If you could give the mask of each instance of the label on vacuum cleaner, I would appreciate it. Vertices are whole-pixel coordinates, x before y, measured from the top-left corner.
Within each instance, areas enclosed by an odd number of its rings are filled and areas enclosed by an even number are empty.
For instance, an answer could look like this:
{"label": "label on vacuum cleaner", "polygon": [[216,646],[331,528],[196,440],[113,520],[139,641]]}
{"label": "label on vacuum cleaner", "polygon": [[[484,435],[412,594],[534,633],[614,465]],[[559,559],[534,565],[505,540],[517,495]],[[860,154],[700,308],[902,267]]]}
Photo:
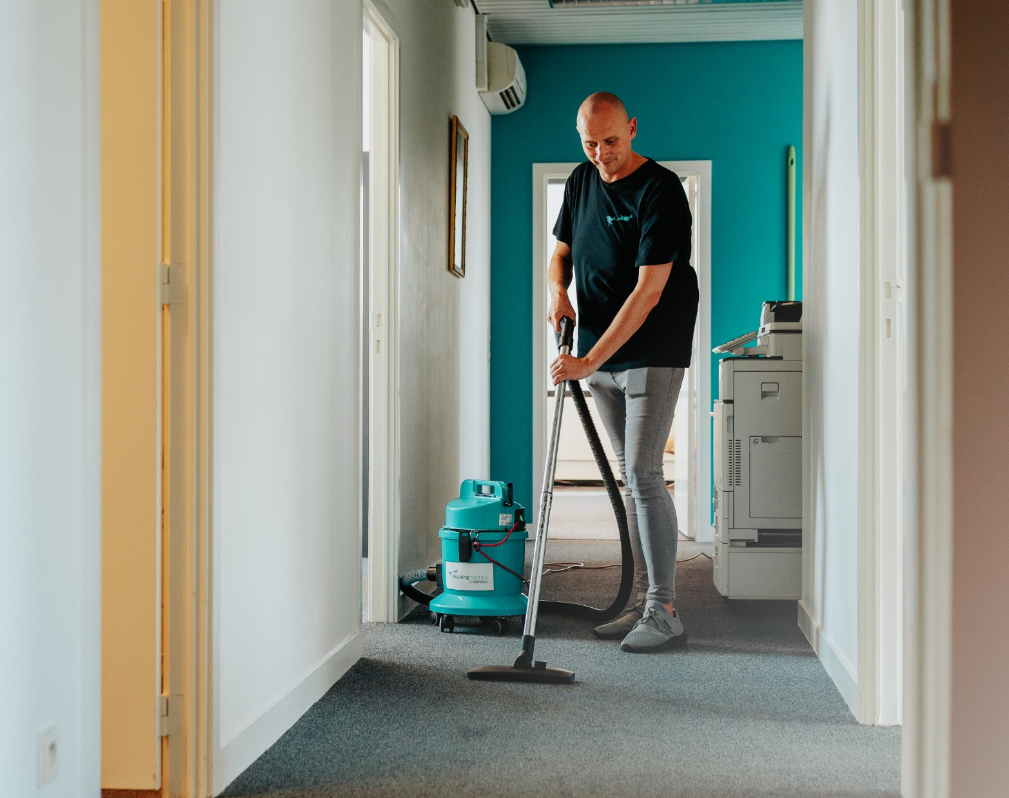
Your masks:
{"label": "label on vacuum cleaner", "polygon": [[500,513],[499,516],[499,526],[506,527],[511,527],[513,522],[513,517],[511,513]]}
{"label": "label on vacuum cleaner", "polygon": [[490,591],[494,589],[493,563],[477,563],[445,562],[443,568],[443,575],[444,585],[447,589],[459,591]]}

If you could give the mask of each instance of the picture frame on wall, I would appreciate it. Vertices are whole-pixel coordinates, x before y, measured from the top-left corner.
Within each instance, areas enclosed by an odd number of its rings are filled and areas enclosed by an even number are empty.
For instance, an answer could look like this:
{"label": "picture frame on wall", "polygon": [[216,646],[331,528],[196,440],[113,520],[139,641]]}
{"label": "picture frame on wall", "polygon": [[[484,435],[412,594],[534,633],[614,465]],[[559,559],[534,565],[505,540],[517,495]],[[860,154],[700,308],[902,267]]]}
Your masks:
{"label": "picture frame on wall", "polygon": [[461,278],[465,277],[466,265],[466,222],[468,167],[468,133],[457,116],[453,115],[451,119],[450,133],[449,216],[448,255],[448,268],[450,272]]}

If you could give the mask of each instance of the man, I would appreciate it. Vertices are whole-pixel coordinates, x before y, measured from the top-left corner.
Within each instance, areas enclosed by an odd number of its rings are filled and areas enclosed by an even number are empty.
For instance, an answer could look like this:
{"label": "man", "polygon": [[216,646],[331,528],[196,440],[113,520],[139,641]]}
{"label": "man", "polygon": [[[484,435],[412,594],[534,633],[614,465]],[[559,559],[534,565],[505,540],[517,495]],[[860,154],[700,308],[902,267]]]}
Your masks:
{"label": "man", "polygon": [[577,128],[588,161],[576,168],[566,183],[563,205],[553,231],[558,241],[547,272],[551,297],[548,321],[557,330],[563,316],[576,317],[566,291],[574,275],[579,307],[577,356],[561,355],[551,365],[552,383],[585,378],[619,461],[635,564],[635,603],[614,621],[595,628],[594,635],[606,639],[622,639],[621,649],[630,652],[657,651],[685,644],[687,636],[675,607],[675,569],[678,529],[674,505],[664,482],[662,458],[685,368],[689,365],[698,300],[697,277],[690,263],[692,216],[679,177],[631,149],[638,125],[615,95],[603,92],[590,95],[578,109]]}

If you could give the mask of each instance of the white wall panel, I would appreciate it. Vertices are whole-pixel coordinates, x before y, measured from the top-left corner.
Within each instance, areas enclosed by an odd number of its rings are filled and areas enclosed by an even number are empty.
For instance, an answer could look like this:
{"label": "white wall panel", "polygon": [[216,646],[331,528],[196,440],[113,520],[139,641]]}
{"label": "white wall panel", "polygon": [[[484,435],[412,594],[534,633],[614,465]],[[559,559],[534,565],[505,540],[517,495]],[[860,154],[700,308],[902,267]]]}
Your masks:
{"label": "white wall panel", "polygon": [[[215,115],[215,499],[217,744],[215,789],[221,789],[275,739],[352,663],[359,645],[357,510],[360,456],[356,448],[358,341],[356,234],[360,132],[360,4],[307,1],[290,4],[225,0],[217,4]],[[400,380],[402,517],[400,570],[431,563],[438,553],[437,531],[463,477],[489,477],[489,181],[490,119],[474,88],[474,12],[449,3],[421,4],[402,1],[375,4],[400,39]],[[457,113],[470,134],[466,278],[459,280],[447,270],[448,136],[450,115]]]}
{"label": "white wall panel", "polygon": [[857,713],[858,593],[858,403],[859,201],[857,4],[839,0],[806,5],[804,75],[805,106],[803,191],[804,247],[804,469],[806,496],[804,508],[804,581],[799,620],[852,711]]}
{"label": "white wall panel", "polygon": [[214,424],[215,692],[217,755],[214,764],[214,790],[220,790],[281,735],[357,659],[360,627],[358,392],[357,234],[360,142],[360,3],[319,0],[279,3],[268,0],[222,0],[216,4],[215,36]]}
{"label": "white wall panel", "polygon": [[[39,3],[34,0],[7,0],[0,29],[0,165],[0,277],[5,299],[0,321],[0,610],[0,790],[4,795],[67,798],[99,794],[100,740],[100,277],[98,81],[98,0],[69,3]],[[58,771],[53,782],[40,791],[36,784],[36,735],[52,724],[58,731]]]}
{"label": "white wall panel", "polygon": [[[449,2],[419,3],[408,0],[387,0],[374,4],[400,39],[401,84],[400,305],[401,519],[400,572],[429,564],[440,556],[437,532],[443,523],[445,503],[457,496],[463,478],[489,478],[489,412],[490,116],[475,90],[474,9],[461,9]],[[447,269],[449,153],[449,121],[455,113],[469,133],[469,169],[466,278],[455,278]]]}

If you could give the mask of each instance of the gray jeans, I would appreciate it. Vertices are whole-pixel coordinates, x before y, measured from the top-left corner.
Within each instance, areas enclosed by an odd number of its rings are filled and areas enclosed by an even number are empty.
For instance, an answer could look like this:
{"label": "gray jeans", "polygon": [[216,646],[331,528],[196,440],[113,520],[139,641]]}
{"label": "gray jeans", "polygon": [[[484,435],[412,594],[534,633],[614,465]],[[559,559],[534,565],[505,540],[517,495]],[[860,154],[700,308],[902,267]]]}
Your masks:
{"label": "gray jeans", "polygon": [[663,453],[670,431],[677,399],[685,372],[684,368],[648,367],[615,372],[594,372],[587,380],[598,412],[618,459],[624,490],[630,536],[635,562],[634,592],[665,603],[675,600],[675,571],[678,531],[675,507],[665,483],[662,465]]}

